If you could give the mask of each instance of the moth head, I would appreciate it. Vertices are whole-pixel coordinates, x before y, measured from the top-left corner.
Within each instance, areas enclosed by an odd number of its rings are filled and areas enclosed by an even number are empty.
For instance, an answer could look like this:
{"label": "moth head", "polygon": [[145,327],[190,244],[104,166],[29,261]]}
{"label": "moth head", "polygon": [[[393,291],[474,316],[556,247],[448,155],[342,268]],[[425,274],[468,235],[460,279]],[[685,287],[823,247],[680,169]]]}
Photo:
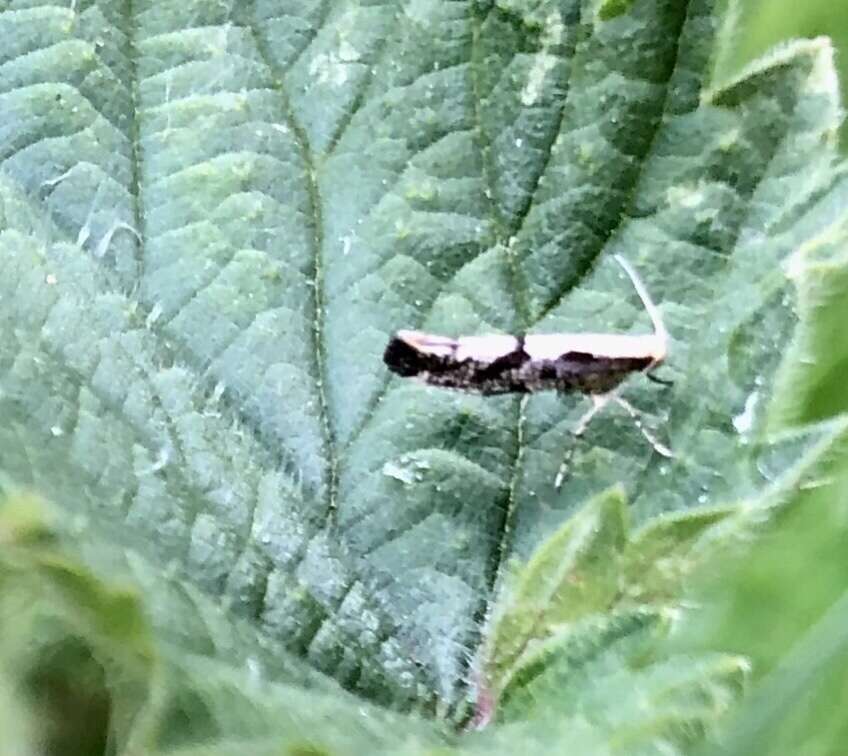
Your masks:
{"label": "moth head", "polygon": [[395,334],[395,339],[401,341],[410,348],[423,355],[429,355],[439,357],[450,357],[454,354],[457,344],[455,340],[449,338],[414,330],[400,330]]}
{"label": "moth head", "polygon": [[389,342],[384,353],[384,363],[394,372],[405,377],[412,377],[432,369],[454,353],[457,344],[454,340],[414,330],[401,330],[394,335]]}
{"label": "moth head", "polygon": [[651,358],[651,363],[647,369],[650,370],[663,363],[668,355],[667,333],[663,332],[661,333],[644,337],[649,344],[648,354]]}

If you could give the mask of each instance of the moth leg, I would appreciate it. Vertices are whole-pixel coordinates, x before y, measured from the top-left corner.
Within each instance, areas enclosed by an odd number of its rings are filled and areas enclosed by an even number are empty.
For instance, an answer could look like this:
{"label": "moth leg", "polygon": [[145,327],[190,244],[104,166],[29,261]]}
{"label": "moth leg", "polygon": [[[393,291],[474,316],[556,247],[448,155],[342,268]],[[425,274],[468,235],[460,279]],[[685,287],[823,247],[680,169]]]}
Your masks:
{"label": "moth leg", "polygon": [[655,383],[669,387],[674,385],[674,382],[672,380],[666,379],[661,378],[650,372],[646,372],[645,375],[647,379]]}
{"label": "moth leg", "polygon": [[668,458],[673,458],[673,454],[670,449],[658,441],[654,435],[643,425],[639,411],[628,402],[619,396],[615,395],[611,397],[615,403],[622,407],[630,416],[637,428],[643,436],[651,445],[656,452],[662,456]]}
{"label": "moth leg", "polygon": [[[592,406],[583,414],[574,427],[571,432],[574,437],[575,442],[579,440],[585,432],[594,416],[607,404],[612,397],[612,394],[590,394]],[[555,490],[559,490],[565,478],[574,448],[575,444],[571,444],[566,450],[554,481]]]}

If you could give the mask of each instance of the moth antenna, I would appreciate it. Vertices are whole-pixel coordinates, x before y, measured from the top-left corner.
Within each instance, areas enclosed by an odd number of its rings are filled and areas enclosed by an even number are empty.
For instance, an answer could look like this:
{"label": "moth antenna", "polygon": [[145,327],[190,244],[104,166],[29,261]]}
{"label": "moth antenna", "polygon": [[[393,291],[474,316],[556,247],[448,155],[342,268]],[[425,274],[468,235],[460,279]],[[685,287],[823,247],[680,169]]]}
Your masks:
{"label": "moth antenna", "polygon": [[660,311],[654,303],[641,279],[635,270],[626,259],[621,256],[616,254],[614,258],[627,274],[635,288],[653,324],[655,335],[659,337],[665,344],[668,339],[668,333],[664,325]]}

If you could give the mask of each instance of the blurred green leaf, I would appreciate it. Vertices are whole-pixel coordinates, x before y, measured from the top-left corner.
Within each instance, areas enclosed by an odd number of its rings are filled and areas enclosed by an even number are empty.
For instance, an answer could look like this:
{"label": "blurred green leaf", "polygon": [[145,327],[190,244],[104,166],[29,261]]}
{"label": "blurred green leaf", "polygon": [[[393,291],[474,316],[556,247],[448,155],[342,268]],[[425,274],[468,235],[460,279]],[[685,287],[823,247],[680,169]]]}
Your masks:
{"label": "blurred green leaf", "polygon": [[[843,751],[846,734],[843,712],[847,702],[845,681],[848,677],[848,608],[848,446],[843,438],[831,445],[815,471],[788,492],[774,526],[740,557],[726,560],[702,575],[690,599],[705,609],[691,616],[681,635],[683,648],[734,650],[750,659],[755,684],[713,749],[716,753],[809,754],[835,754]],[[848,279],[845,275],[845,249],[839,226],[825,228],[820,236],[798,249],[791,268],[798,288],[803,322],[781,372],[773,414],[774,424],[794,425],[833,415],[830,426],[846,428],[844,381],[838,381],[838,365],[843,358],[842,330],[836,325],[848,315]]]}
{"label": "blurred green leaf", "polygon": [[[125,5],[90,1],[67,4],[16,2],[0,5],[0,352],[0,486],[11,493],[35,489],[55,506],[53,526],[27,514],[9,526],[8,600],[36,594],[33,619],[59,645],[32,645],[30,670],[50,648],[84,659],[94,712],[102,690],[109,699],[109,747],[154,750],[267,738],[294,749],[412,753],[452,746],[442,727],[468,716],[471,669],[508,572],[527,562],[549,591],[543,622],[498,636],[499,668],[513,671],[525,645],[554,638],[553,621],[572,617],[558,593],[600,606],[599,635],[615,617],[608,568],[650,609],[675,600],[702,522],[687,511],[756,499],[777,478],[803,479],[805,447],[773,444],[763,425],[776,369],[796,321],[781,264],[844,217],[848,187],[834,148],[840,116],[831,47],[821,40],[785,46],[718,90],[708,86],[719,12],[711,0],[405,2],[172,2]],[[437,391],[389,377],[379,357],[390,333],[401,326],[456,332],[645,331],[648,320],[613,254],[633,261],[661,306],[672,337],[667,391],[636,377],[625,394],[676,453],[671,462],[654,455],[626,413],[610,409],[573,448],[568,480],[560,492],[552,483],[584,403],[581,397],[488,398]],[[613,747],[598,712],[522,729],[521,722],[467,739],[467,748],[515,750],[513,737],[544,753],[577,733],[598,750]],[[623,499],[600,519],[609,538],[579,538],[594,583],[563,592],[554,544],[574,545],[586,502],[623,483],[634,540],[626,544]],[[720,658],[699,680],[736,678]],[[437,726],[389,711],[416,711],[443,721]],[[660,670],[651,689],[673,691]]]}
{"label": "blurred green leaf", "polygon": [[772,408],[771,419],[776,426],[796,425],[823,420],[848,411],[848,392],[845,385],[848,372],[848,329],[844,326],[848,321],[848,226],[842,221],[821,230],[820,235],[799,248],[793,259],[792,270],[798,289],[799,307],[803,316],[803,327],[799,329],[778,377],[777,394],[783,399]]}
{"label": "blurred green leaf", "polygon": [[683,634],[686,644],[706,648],[732,649],[750,659],[755,685],[723,732],[715,752],[779,754],[787,753],[832,754],[841,753],[846,735],[843,712],[847,702],[844,682],[848,673],[848,632],[846,622],[846,591],[848,587],[848,561],[845,556],[848,545],[847,455],[838,482],[799,492],[777,527],[740,559],[731,560],[703,580],[701,589],[691,597],[706,609],[693,617]]}
{"label": "blurred green leaf", "polygon": [[[716,75],[719,80],[732,76],[740,69],[776,45],[798,37],[811,37],[826,36],[830,37],[837,52],[836,62],[842,85],[843,100],[848,92],[848,77],[848,4],[826,0],[806,0],[802,3],[791,0],[728,0],[729,14],[716,62]],[[843,148],[847,143],[848,131],[843,127]]]}
{"label": "blurred green leaf", "polygon": [[[149,624],[139,591],[96,577],[68,551],[59,532],[46,543],[35,543],[25,535],[43,515],[31,500],[13,500],[0,504],[0,624],[4,629],[0,650],[0,669],[9,669],[21,691],[27,694],[38,722],[41,746],[49,753],[100,753],[107,741],[114,752],[151,752],[204,741],[265,738],[279,749],[310,743],[331,753],[395,752],[400,745],[420,753],[444,740],[437,730],[413,719],[392,715],[337,691],[333,696],[317,687],[284,685],[266,678],[261,656],[247,657],[242,665],[226,662],[227,654],[190,654],[183,645]],[[160,602],[168,595],[167,580],[158,579],[157,596],[146,597],[152,603]],[[210,623],[227,621],[209,606],[204,615]],[[31,524],[26,530],[19,526],[22,519]],[[42,532],[50,526],[42,519]]]}
{"label": "blurred green leaf", "polygon": [[0,733],[2,733],[2,742],[0,742],[0,752],[5,756],[34,756],[38,751],[34,734],[35,730],[30,716],[31,712],[24,706],[12,677],[4,673],[0,673]]}

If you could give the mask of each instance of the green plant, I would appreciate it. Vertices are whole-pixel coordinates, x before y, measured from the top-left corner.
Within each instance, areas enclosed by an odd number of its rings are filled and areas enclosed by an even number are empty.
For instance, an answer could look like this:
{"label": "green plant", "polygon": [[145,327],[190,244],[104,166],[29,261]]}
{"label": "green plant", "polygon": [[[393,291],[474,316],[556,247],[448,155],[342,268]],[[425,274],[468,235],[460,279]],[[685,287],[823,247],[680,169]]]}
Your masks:
{"label": "green plant", "polygon": [[[785,359],[798,322],[788,272],[806,270],[805,251],[844,223],[848,184],[834,144],[841,117],[831,47],[822,39],[783,46],[717,89],[709,82],[721,12],[711,0],[231,3],[193,1],[0,5],[4,61],[0,67],[0,483],[10,499],[0,518],[0,608],[4,629],[0,685],[30,691],[46,678],[88,690],[89,712],[110,752],[290,753],[643,752],[694,747],[727,713],[748,676],[746,659],[730,647],[677,653],[669,643],[692,573],[722,563],[788,506],[801,486],[821,478],[845,438],[842,424],[810,425],[791,402],[814,394],[820,379],[793,373]],[[648,322],[614,255],[624,254],[646,278],[672,333],[667,389],[634,377],[624,391],[676,453],[673,461],[656,457],[626,415],[608,410],[573,451],[568,480],[559,492],[552,483],[585,400],[578,396],[482,397],[434,390],[390,378],[379,357],[392,330],[414,326],[451,334],[490,331],[644,331]],[[33,694],[24,700],[35,720],[64,709]],[[27,489],[49,501],[46,513],[26,500]],[[485,731],[461,736],[460,727],[486,722]],[[805,312],[812,347],[816,314]]]}

